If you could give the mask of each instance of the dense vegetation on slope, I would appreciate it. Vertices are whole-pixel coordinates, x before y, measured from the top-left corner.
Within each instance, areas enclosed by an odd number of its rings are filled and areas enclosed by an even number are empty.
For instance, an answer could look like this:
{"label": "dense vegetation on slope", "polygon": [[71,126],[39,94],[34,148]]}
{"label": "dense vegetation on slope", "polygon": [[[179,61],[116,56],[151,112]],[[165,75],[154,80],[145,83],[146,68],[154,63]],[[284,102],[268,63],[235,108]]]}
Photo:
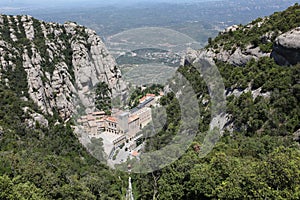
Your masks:
{"label": "dense vegetation on slope", "polygon": [[233,52],[238,47],[244,48],[248,45],[251,44],[255,47],[259,46],[263,52],[271,52],[273,43],[276,37],[282,33],[286,32],[291,29],[300,26],[300,7],[297,3],[295,5],[282,12],[277,12],[268,17],[264,18],[259,18],[247,25],[239,25],[236,31],[230,31],[224,33],[220,33],[215,39],[209,39],[209,43],[207,46],[217,50],[219,47],[223,47],[225,51],[226,50],[230,50]]}
{"label": "dense vegetation on slope", "polygon": [[109,170],[88,154],[86,150],[81,145],[72,131],[71,124],[55,124],[58,118],[48,116],[49,123],[49,129],[36,124],[35,128],[28,127],[25,121],[28,117],[21,109],[25,106],[31,106],[29,102],[24,102],[18,98],[16,94],[1,84],[0,91],[1,102],[0,107],[0,125],[1,129],[0,142],[1,149],[0,166],[0,199],[18,199],[22,197],[26,199],[108,199],[119,199],[123,196],[121,190],[125,187],[117,177],[117,173]]}
{"label": "dense vegetation on slope", "polygon": [[[125,194],[126,183],[120,181],[126,179],[123,174],[110,170],[91,156],[79,142],[74,133],[72,128],[73,122],[65,123],[55,108],[53,108],[53,116],[43,114],[49,123],[45,126],[34,120],[30,113],[24,110],[29,110],[35,113],[42,113],[29,97],[27,75],[23,65],[24,61],[24,53],[26,50],[31,58],[33,54],[32,49],[39,52],[43,59],[41,64],[42,72],[48,72],[52,73],[56,63],[64,61],[68,66],[69,73],[74,82],[74,75],[72,65],[72,50],[68,41],[70,38],[62,24],[58,27],[65,32],[57,36],[50,34],[46,36],[49,41],[61,41],[60,54],[49,60],[50,55],[46,50],[46,40],[40,27],[49,25],[32,18],[35,33],[35,37],[31,42],[25,37],[24,20],[21,24],[21,16],[16,17],[20,23],[8,22],[8,19],[14,20],[13,16],[5,16],[1,16],[4,22],[0,25],[1,53],[8,65],[4,66],[5,61],[0,63],[0,72],[1,76],[0,83],[0,200],[17,199],[97,199],[121,199]],[[8,24],[12,26],[18,39],[14,42],[11,38],[10,32]],[[79,28],[77,37],[84,37],[84,33]],[[46,76],[42,78],[44,82],[48,81]],[[42,99],[46,102],[50,99]]]}
{"label": "dense vegetation on slope", "polygon": [[111,96],[111,90],[108,85],[104,82],[101,82],[97,84],[95,93],[96,95],[95,100],[95,104],[97,109],[103,111],[107,114],[111,114],[111,104],[112,104],[110,96]]}
{"label": "dense vegetation on slope", "polygon": [[300,117],[300,108],[299,104],[300,98],[300,65],[292,66],[289,67],[276,65],[274,61],[270,58],[265,57],[256,62],[252,60],[244,67],[235,67],[228,65],[219,63],[220,70],[223,77],[227,77],[225,84],[232,89],[236,88],[240,90],[247,88],[245,86],[249,87],[253,90],[261,89],[262,94],[270,93],[266,97],[260,96],[254,98],[250,91],[242,94],[239,98],[234,98],[234,95],[228,97],[228,113],[232,115],[232,119],[234,122],[235,129],[243,132],[248,135],[252,135],[258,132],[262,132],[269,135],[279,135],[283,136],[290,135],[300,129],[299,119]]}
{"label": "dense vegetation on slope", "polygon": [[[148,176],[138,175],[134,178],[139,199],[152,199],[154,195],[159,199],[294,199],[300,199],[299,187],[300,179],[299,138],[295,140],[294,133],[300,129],[300,64],[293,66],[278,66],[272,58],[264,57],[257,61],[251,60],[243,67],[235,66],[217,61],[217,65],[224,81],[227,98],[227,111],[229,115],[228,128],[221,139],[210,154],[204,158],[199,158],[199,149],[201,149],[203,131],[207,130],[210,119],[209,112],[201,112],[206,107],[199,102],[200,110],[204,120],[200,122],[200,132],[186,154],[173,164]],[[259,30],[250,30],[247,35],[240,29],[234,32],[223,34],[211,41],[213,45],[222,45],[226,44],[231,47],[240,45],[239,43],[246,45],[267,32],[274,30],[286,31],[299,25],[299,18],[292,17],[299,14],[299,6],[295,5],[283,12],[272,15],[266,25]],[[196,72],[192,66],[185,66],[178,69],[191,83],[195,91],[201,94],[208,94],[205,84]],[[151,144],[161,144],[161,138],[172,135],[169,131],[168,123],[159,135],[151,139]],[[287,27],[281,27],[279,20],[285,22]],[[290,19],[296,23],[288,23]],[[169,98],[167,102],[171,102],[172,98]],[[175,130],[179,129],[176,125]]]}
{"label": "dense vegetation on slope", "polygon": [[131,108],[137,107],[140,102],[138,101],[147,94],[152,94],[159,95],[161,90],[163,90],[163,86],[158,84],[153,84],[149,86],[146,87],[148,88],[143,89],[140,87],[134,88],[130,95],[129,101],[128,104]]}
{"label": "dense vegetation on slope", "polygon": [[[288,67],[277,66],[271,58],[263,58],[258,61],[251,61],[247,67],[236,67],[219,63],[219,68],[223,76],[237,80],[244,74],[244,79],[249,79],[250,87],[261,87],[270,92],[270,96],[265,97],[261,96],[254,98],[251,91],[246,91],[238,97],[232,95],[228,96],[227,111],[231,116],[231,122],[233,122],[233,131],[226,131],[212,152],[202,160],[199,156],[197,147],[201,147],[203,136],[203,131],[207,130],[210,117],[207,113],[200,123],[200,132],[186,154],[170,166],[160,171],[146,177],[137,176],[134,181],[138,182],[136,187],[142,195],[138,199],[150,199],[153,195],[152,189],[156,188],[159,199],[233,199],[256,198],[260,199],[269,198],[298,199],[300,195],[299,191],[300,177],[300,159],[299,144],[293,140],[293,133],[300,128],[300,100],[299,95],[300,79],[299,75],[300,65]],[[173,135],[171,130],[178,130],[178,123],[166,123],[166,127],[155,137],[150,140],[152,149],[166,144],[162,139]],[[196,76],[192,67],[186,66],[180,69],[190,81]],[[195,91],[206,91],[200,87],[205,86],[200,78],[192,80]],[[265,74],[265,81],[254,85],[256,75]],[[230,92],[230,86],[240,89],[236,80],[225,84]],[[173,116],[173,122],[176,117],[172,113],[178,113],[178,108],[168,112],[169,117]],[[249,71],[253,71],[254,76],[252,77]],[[172,95],[168,96],[172,103]],[[173,100],[173,109],[176,104]]]}

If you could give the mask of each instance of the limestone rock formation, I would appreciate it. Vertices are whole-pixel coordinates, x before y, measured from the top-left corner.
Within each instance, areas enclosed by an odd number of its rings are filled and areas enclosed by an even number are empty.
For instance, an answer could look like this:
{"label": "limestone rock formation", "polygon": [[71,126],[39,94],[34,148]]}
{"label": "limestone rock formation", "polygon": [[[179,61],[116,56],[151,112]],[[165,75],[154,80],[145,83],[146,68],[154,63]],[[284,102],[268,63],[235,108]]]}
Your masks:
{"label": "limestone rock formation", "polygon": [[242,48],[238,47],[232,52],[233,51],[224,50],[221,46],[220,48],[217,52],[210,48],[202,50],[200,51],[204,51],[207,56],[214,59],[224,62],[227,62],[233,65],[238,66],[244,66],[249,60],[253,59],[257,60],[262,57],[269,57],[271,53],[265,53],[260,50],[259,47],[255,47],[251,45],[249,45],[244,49],[240,49]]}
{"label": "limestone rock formation", "polygon": [[[0,81],[4,81],[10,87],[17,87],[13,83],[13,76],[9,77],[7,76],[16,73],[21,77],[26,77],[26,81],[28,86],[16,88],[19,93],[27,95],[34,101],[44,113],[52,114],[56,112],[65,120],[71,117],[74,111],[78,109],[89,111],[94,109],[93,88],[100,82],[105,82],[112,89],[113,93],[123,93],[126,89],[126,85],[122,80],[120,71],[114,59],[109,53],[101,39],[94,31],[72,22],[64,23],[66,24],[48,23],[37,20],[30,16],[12,16],[0,15]],[[2,78],[4,74],[7,78]]]}
{"label": "limestone rock formation", "polygon": [[[181,64],[184,65],[192,65],[196,63],[200,60],[205,60],[211,64],[209,65],[215,65],[214,61],[216,54],[214,54],[210,51],[204,50],[206,49],[198,50],[188,49],[184,58]],[[233,123],[231,119],[231,115],[225,112],[223,112],[211,119],[210,127],[219,127],[222,129],[221,133],[225,130],[229,130],[231,133],[233,130]],[[247,88],[242,90],[243,89],[236,89],[232,90],[229,88],[224,88],[224,93],[226,97],[233,95],[237,97],[244,93],[251,92],[254,99],[260,96],[264,98],[270,98],[271,95],[270,92],[262,92],[262,88],[259,88],[255,90],[251,90],[251,84],[249,84]],[[242,63],[241,58],[246,55],[243,55],[241,52],[240,55],[236,55],[237,57],[235,61],[232,57],[225,61],[226,62],[235,62],[237,65]],[[200,101],[205,102],[205,99],[201,99],[204,96],[200,96]],[[250,58],[243,58],[246,59],[252,59]],[[232,59],[232,61],[229,60]]]}
{"label": "limestone rock formation", "polygon": [[26,119],[25,122],[26,122],[28,127],[33,128],[35,127],[37,123],[41,126],[46,127],[48,127],[49,122],[48,121],[44,116],[38,113],[37,113],[30,108],[28,107],[24,107],[23,110],[26,114],[28,114],[31,118]]}
{"label": "limestone rock formation", "polygon": [[281,35],[276,38],[272,53],[271,55],[279,65],[294,65],[298,63],[300,63],[300,27],[299,27],[285,33]]}
{"label": "limestone rock formation", "polygon": [[235,42],[235,37],[239,38],[244,37],[249,37],[246,35],[250,32],[253,32],[254,29],[258,29],[263,26],[267,22],[269,18],[266,17],[257,22],[252,22],[244,26],[240,25],[234,25],[227,28],[223,31],[219,33],[219,36],[214,40],[216,41],[211,41],[207,48],[205,48],[206,53],[205,54],[210,57],[216,60],[224,62],[237,66],[243,66],[252,59],[257,60],[263,57],[268,57],[271,55],[265,49],[261,50],[258,44],[259,43],[266,45],[270,43],[274,39],[276,34],[279,33],[280,35],[280,31],[277,32],[271,31],[261,35],[258,39],[259,42],[243,41],[242,39]]}

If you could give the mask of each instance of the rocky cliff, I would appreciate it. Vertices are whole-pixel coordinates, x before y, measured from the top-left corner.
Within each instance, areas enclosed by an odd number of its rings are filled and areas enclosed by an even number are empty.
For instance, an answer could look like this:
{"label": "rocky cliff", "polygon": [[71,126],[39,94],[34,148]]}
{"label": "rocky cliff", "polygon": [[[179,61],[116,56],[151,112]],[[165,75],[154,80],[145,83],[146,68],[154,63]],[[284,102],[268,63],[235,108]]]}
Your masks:
{"label": "rocky cliff", "polygon": [[[296,81],[284,85],[283,83],[295,74],[300,74],[297,72],[292,73],[288,70],[297,71],[297,66],[296,64],[300,62],[300,8],[298,4],[295,5],[282,12],[275,13],[268,17],[258,19],[246,25],[236,25],[228,28],[222,32],[214,39],[209,39],[208,44],[204,49],[196,50],[188,50],[182,64],[186,66],[196,66],[198,59],[207,60],[216,65],[222,76],[225,87],[224,92],[228,100],[227,104],[229,108],[226,113],[222,113],[221,117],[217,119],[223,128],[232,131],[241,129],[240,119],[243,114],[237,115],[236,110],[231,106],[235,103],[237,107],[242,109],[249,107],[237,103],[240,99],[245,98],[252,99],[253,102],[258,101],[266,102],[271,99],[275,88],[282,87],[295,92],[290,95],[291,97],[298,92],[299,82],[298,78],[291,79]],[[256,124],[265,123],[267,118],[262,118],[255,121],[256,125],[243,124],[246,127],[252,127],[252,129],[258,131]],[[282,68],[275,64],[274,59],[278,65],[296,65],[289,68]],[[262,113],[256,116],[263,116]],[[248,123],[249,119],[244,121]]]}
{"label": "rocky cliff", "polygon": [[296,64],[299,59],[299,28],[295,28],[300,26],[300,17],[299,12],[300,6],[296,4],[281,12],[277,12],[267,17],[257,19],[245,25],[234,25],[219,33],[217,37],[213,39],[209,39],[208,44],[203,51],[207,56],[219,61],[225,62],[237,66],[243,66],[252,59],[258,60],[262,57],[270,57],[271,53],[279,64]]}
{"label": "rocky cliff", "polygon": [[273,50],[271,55],[279,65],[296,65],[294,64],[300,63],[300,27],[298,27],[285,33],[277,37],[274,44]]}
{"label": "rocky cliff", "polygon": [[112,89],[113,93],[124,91],[126,86],[122,80],[120,72],[113,57],[108,52],[101,39],[94,31],[72,22],[64,23],[66,24],[48,23],[37,20],[30,16],[12,16],[0,15],[0,80],[9,87],[17,92],[21,98],[27,99],[31,98],[38,106],[43,113],[53,114],[55,112],[65,119],[68,119],[79,106],[87,111],[94,108],[94,100],[92,91],[96,84],[100,82],[105,82]]}
{"label": "rocky cliff", "polygon": [[[210,45],[206,48],[201,51],[201,54],[219,61],[226,62],[236,66],[243,66],[252,59],[257,60],[262,57],[270,56],[270,53],[262,51],[260,47],[256,44],[250,42],[242,44],[237,41],[230,44],[226,44],[226,42],[222,41],[223,38],[226,38],[227,41],[229,37],[234,37],[235,34],[241,34],[237,32],[245,33],[252,31],[256,28],[260,28],[264,24],[264,20],[261,22],[255,23],[251,23],[245,26],[239,25],[241,26],[235,25],[229,27],[222,32],[219,33],[219,38],[222,38],[220,41],[215,42],[214,45]],[[271,42],[271,37],[272,39],[274,33],[270,32],[261,36],[259,39],[265,43]]]}

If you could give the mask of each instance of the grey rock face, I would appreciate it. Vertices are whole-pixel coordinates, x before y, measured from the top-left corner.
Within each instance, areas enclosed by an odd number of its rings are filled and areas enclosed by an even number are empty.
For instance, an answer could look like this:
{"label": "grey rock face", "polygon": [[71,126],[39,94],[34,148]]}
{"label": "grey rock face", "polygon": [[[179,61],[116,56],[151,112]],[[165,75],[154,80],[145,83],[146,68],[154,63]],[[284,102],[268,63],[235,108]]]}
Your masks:
{"label": "grey rock face", "polygon": [[[55,110],[62,118],[66,120],[71,117],[78,107],[82,110],[90,111],[95,109],[93,91],[98,82],[106,82],[113,92],[113,94],[126,92],[126,84],[122,81],[121,73],[114,60],[107,50],[101,39],[94,31],[74,23],[59,24],[53,23],[46,23],[35,19],[30,16],[20,16],[22,17],[0,15],[0,26],[10,29],[10,39],[0,33],[0,68],[3,74],[11,65],[14,69],[18,59],[25,70],[28,84],[28,91],[21,92],[28,92],[29,96],[39,107],[45,113],[52,114]],[[16,49],[10,41],[15,41],[20,47]]]}
{"label": "grey rock face", "polygon": [[39,123],[39,125],[44,127],[48,127],[48,120],[42,115],[33,111],[33,110],[28,107],[24,107],[23,110],[26,114],[27,112],[31,118],[26,119],[26,124],[27,122],[28,127],[33,128],[36,126],[36,123]]}
{"label": "grey rock face", "polygon": [[234,53],[231,55],[227,61],[228,62],[234,65],[239,66],[245,65],[248,61],[250,61],[253,56],[251,55],[247,55],[243,54],[243,53],[239,47],[238,49],[236,49]]}
{"label": "grey rock face", "polygon": [[221,49],[221,51],[217,53],[216,53],[211,49],[202,49],[197,51],[193,50],[195,51],[188,50],[187,55],[185,59],[192,59],[192,60],[200,57],[203,58],[203,57],[211,59],[215,59],[224,62],[237,66],[242,66],[246,65],[246,63],[252,59],[258,60],[259,58],[264,57],[269,57],[271,53],[265,53],[261,52],[259,48],[253,48],[252,46],[248,46],[247,48],[246,46],[246,50],[241,50],[240,48],[236,48],[236,49],[232,54],[228,51]]}
{"label": "grey rock face", "polygon": [[[182,61],[182,65],[192,65],[203,59],[207,61],[212,65],[215,65],[214,60],[215,58],[216,60],[216,54],[213,54],[211,51],[203,49],[204,50],[197,50],[189,49],[186,53],[185,57]],[[225,130],[229,130],[231,133],[233,130],[233,125],[232,116],[228,113],[224,112],[219,115],[214,117],[211,122],[209,126],[214,127],[218,125],[222,130],[221,132]],[[271,95],[270,92],[263,93],[261,88],[259,88],[255,90],[251,90],[251,84],[249,83],[247,88],[243,90],[239,90],[237,89],[231,90],[230,88],[224,89],[224,93],[227,97],[233,95],[233,96],[238,97],[242,94],[244,93],[251,92],[254,98],[254,99],[260,96],[264,98],[270,98]],[[226,59],[228,63],[229,62],[233,62],[237,65],[239,65],[248,62],[247,60],[249,60],[254,57],[253,56],[245,55],[238,50],[237,51],[236,55],[230,56]],[[206,100],[201,98],[203,98],[202,94],[199,101],[206,102]],[[255,54],[256,49],[251,49],[253,50]],[[234,57],[236,57],[236,60],[234,60]],[[168,91],[166,87],[165,89],[167,91]],[[232,59],[231,61],[229,60]]]}
{"label": "grey rock face", "polygon": [[298,27],[281,35],[276,38],[273,50],[271,55],[279,65],[294,65],[298,63],[300,63],[300,27]]}
{"label": "grey rock face", "polygon": [[225,50],[222,48],[220,48],[220,51],[216,53],[211,49],[206,50],[206,53],[208,56],[223,62],[226,62],[233,65],[238,66],[242,66],[246,65],[246,63],[252,59],[258,60],[259,58],[264,57],[269,57],[270,55],[270,53],[264,53],[261,51],[260,51],[259,47],[254,48],[253,46],[249,45],[243,51],[240,47],[236,48],[234,52],[232,52]]}
{"label": "grey rock face", "polygon": [[[264,57],[269,57],[271,53],[266,53],[262,51],[259,47],[249,43],[250,44],[243,44],[246,46],[242,48],[240,44],[236,43],[236,44],[233,43],[229,50],[226,46],[226,43],[224,46],[223,42],[218,42],[214,44],[214,47],[206,48],[206,54],[210,57],[219,61],[225,62],[236,66],[243,66],[252,59],[258,60],[259,58]],[[233,25],[225,29],[225,30],[219,33],[222,35],[227,34],[231,35],[231,32],[233,35],[235,31],[239,30],[245,32],[249,31],[255,27],[259,27],[263,26],[263,25],[268,18],[265,18],[261,20],[263,21],[258,22],[255,24],[250,23],[246,26]],[[260,41],[265,44],[270,43],[275,33],[271,31],[266,33],[260,37]]]}

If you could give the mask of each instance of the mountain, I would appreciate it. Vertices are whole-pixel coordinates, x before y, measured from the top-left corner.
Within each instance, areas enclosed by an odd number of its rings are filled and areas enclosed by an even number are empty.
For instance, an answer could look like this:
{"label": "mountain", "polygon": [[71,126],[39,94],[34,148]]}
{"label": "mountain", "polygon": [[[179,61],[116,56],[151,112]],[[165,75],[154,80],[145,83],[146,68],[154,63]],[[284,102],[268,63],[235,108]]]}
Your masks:
{"label": "mountain", "polygon": [[12,16],[0,15],[1,48],[0,51],[2,81],[21,96],[32,99],[39,107],[43,113],[53,115],[54,109],[62,117],[66,119],[70,118],[76,108],[74,100],[78,98],[83,108],[93,109],[93,98],[90,91],[100,82],[105,82],[114,92],[118,90],[124,90],[124,84],[122,81],[120,72],[116,65],[115,61],[109,53],[98,35],[93,31],[77,24],[72,22],[64,23],[66,24],[47,23],[40,21],[29,16]]}
{"label": "mountain", "polygon": [[[137,179],[137,185],[142,184],[139,188],[140,193],[148,196],[139,198],[151,199],[155,197],[162,199],[299,199],[300,195],[298,191],[300,180],[299,138],[300,124],[300,79],[299,44],[300,6],[296,4],[281,12],[277,12],[268,17],[257,19],[248,24],[233,26],[222,32],[215,39],[209,39],[209,44],[201,50],[189,50],[178,71],[189,82],[198,98],[199,112],[200,112],[199,129],[193,143],[187,151],[180,159],[161,170],[147,176],[141,181]],[[162,101],[167,108],[169,118],[161,131],[147,142],[146,149],[151,152],[166,146],[171,140],[181,127],[182,123],[178,121],[182,111],[174,97],[184,95],[183,91],[174,90],[172,86],[183,81],[183,78],[177,77],[169,83],[167,88],[171,88],[176,93],[165,96]],[[226,109],[220,110],[217,116],[213,106],[217,105],[221,98],[224,93],[226,100]],[[205,73],[200,73],[198,66],[206,66],[206,61],[217,67],[219,73],[215,72],[211,67],[202,69]],[[221,88],[222,92],[219,101],[215,99],[216,90],[210,88]],[[210,127],[217,123],[220,130],[211,134]],[[207,150],[207,141],[215,147],[204,157]],[[213,80],[218,73],[222,76],[213,84],[206,81]],[[148,193],[153,187],[153,193]],[[223,80],[224,85],[218,83]]]}
{"label": "mountain", "polygon": [[95,109],[94,88],[100,83],[105,85],[112,91],[126,91],[126,86],[123,81],[119,70],[114,59],[108,52],[100,38],[94,31],[72,22],[63,24],[47,23],[38,20],[30,16],[14,16],[0,15],[0,165],[0,199],[105,199],[109,198],[120,199],[123,194],[117,193],[123,189],[115,174],[89,155],[86,150],[79,142],[73,131],[74,123],[72,119],[79,111],[86,112]]}
{"label": "mountain", "polygon": [[[228,29],[209,41],[208,46],[201,50],[190,50],[187,54],[182,66],[177,71],[182,75],[171,83],[181,83],[180,77],[184,77],[190,84],[196,94],[200,112],[197,135],[185,154],[168,166],[149,174],[131,174],[132,192],[136,199],[299,199],[300,171],[299,135],[300,125],[300,65],[298,59],[299,47],[298,32],[300,8],[296,3],[286,10],[267,17],[258,19],[246,25],[238,25]],[[117,66],[98,36],[92,31],[73,22],[64,24],[46,23],[27,16],[0,16],[0,59],[1,63],[0,96],[0,199],[124,199],[126,193],[128,174],[109,169],[91,156],[79,142],[74,132],[74,120],[69,119],[76,111],[77,105],[87,111],[94,108],[93,101],[93,89],[100,81],[113,90],[123,92],[125,87]],[[158,134],[150,138],[145,147],[146,151],[155,151],[167,145],[175,136],[181,125],[189,126],[181,121],[182,112],[188,113],[192,110],[181,110],[177,97],[181,93],[174,94],[166,90],[166,95],[161,98],[161,104],[166,108],[167,118]],[[226,109],[218,116],[212,116],[212,102],[207,84],[195,67],[204,60],[215,64],[222,78],[224,88],[217,84],[226,98]],[[212,121],[222,122],[222,132],[208,131]],[[206,143],[219,139],[207,156],[202,157]],[[214,137],[208,133],[218,133],[218,138]],[[193,100],[192,96],[187,95],[189,100]],[[170,151],[170,155],[179,153]]]}
{"label": "mountain", "polygon": [[[253,58],[257,60],[261,57],[265,57],[269,56],[272,51],[275,40],[278,36],[295,28],[300,26],[300,20],[298,8],[297,3],[296,6],[291,7],[283,12],[277,12],[268,17],[263,18],[259,18],[246,25],[234,25],[219,33],[219,35],[214,39],[209,39],[208,44],[203,52],[205,54],[212,58],[223,62],[227,62],[231,64],[239,66],[244,65]],[[289,41],[297,43],[297,38],[294,38],[294,41]],[[297,36],[297,33],[292,34]],[[296,50],[299,47],[295,47]]]}
{"label": "mountain", "polygon": [[[300,62],[299,51],[300,39],[299,41],[300,34],[299,29],[300,25],[299,4],[295,5],[282,12],[278,12],[264,19],[260,18],[246,25],[238,25],[229,27],[214,39],[209,39],[209,44],[203,49],[197,51],[193,50],[188,50],[185,60],[185,65],[192,65],[197,63],[201,59],[207,59],[214,63],[218,68],[223,78],[227,99],[228,113],[224,113],[225,127],[233,126],[235,130],[241,130],[242,124],[235,122],[246,116],[241,116],[245,110],[238,105],[231,107],[233,102],[240,101],[241,95],[249,95],[254,102],[254,106],[261,103],[270,107],[274,106],[275,111],[278,102],[272,95],[279,90],[279,96],[288,101],[290,105],[294,105],[295,113],[299,108],[295,102],[299,102],[298,89],[299,85],[298,66]],[[271,129],[269,120],[275,120],[267,117],[262,120],[262,113],[248,113],[250,115],[245,119],[243,126],[248,135],[250,130],[254,132],[266,129]],[[287,107],[285,111],[280,112],[280,115],[286,114],[282,125],[284,130],[292,134],[298,131],[299,125],[294,120],[298,121],[299,116],[291,113]],[[237,108],[240,110],[239,116],[234,116]],[[255,102],[259,96],[261,102]],[[250,125],[251,119],[256,125]],[[287,129],[289,123],[294,124]],[[258,115],[253,117],[252,114]],[[284,93],[283,91],[290,93]],[[271,122],[276,124],[277,122]]]}

